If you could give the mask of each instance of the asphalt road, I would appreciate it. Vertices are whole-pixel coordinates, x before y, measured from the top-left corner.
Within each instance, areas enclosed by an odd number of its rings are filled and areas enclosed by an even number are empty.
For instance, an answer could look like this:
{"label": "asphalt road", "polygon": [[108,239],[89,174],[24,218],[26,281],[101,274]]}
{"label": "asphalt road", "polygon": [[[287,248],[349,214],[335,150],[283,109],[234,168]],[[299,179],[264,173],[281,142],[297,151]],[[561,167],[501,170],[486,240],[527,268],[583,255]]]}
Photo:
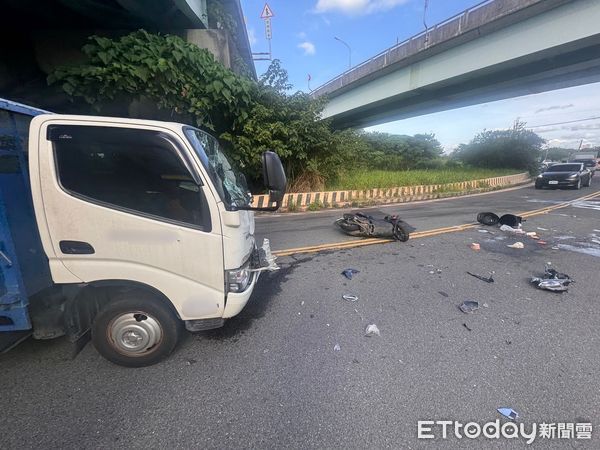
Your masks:
{"label": "asphalt road", "polygon": [[[522,212],[539,209],[557,203],[574,199],[600,189],[600,179],[594,186],[580,190],[535,190],[532,186],[520,187],[500,192],[492,192],[448,199],[397,204],[361,209],[360,211],[373,215],[397,215],[420,231],[474,222],[479,211],[491,211],[500,215],[507,213],[515,214]],[[257,216],[257,238],[260,243],[263,237],[269,237],[273,250],[278,250],[353,240],[357,238],[346,236],[332,224],[345,212],[358,211],[354,209],[336,209],[307,213],[281,214],[265,214]]]}
{"label": "asphalt road", "polygon": [[[545,246],[526,238],[522,250],[505,247],[518,239],[492,228],[478,229],[397,243],[279,259],[282,270],[262,277],[248,307],[221,329],[187,337],[170,359],[153,367],[127,370],[104,361],[90,345],[71,360],[67,341],[26,342],[0,359],[2,448],[418,448],[527,448],[523,439],[449,439],[417,440],[417,420],[448,420],[485,422],[503,419],[495,409],[508,406],[519,412],[519,421],[529,429],[536,422],[592,422],[592,441],[570,439],[536,440],[533,448],[600,448],[600,347],[598,293],[600,289],[600,203],[590,202],[528,219],[524,229],[537,231],[548,242]],[[549,202],[571,199],[598,189],[599,185],[580,191],[538,191],[528,188],[470,198],[385,209],[399,213],[421,229],[471,222],[479,209],[508,212],[539,208]],[[272,232],[274,248],[287,248],[342,238],[331,227],[331,212],[311,216],[259,219],[258,232]],[[546,261],[577,279],[565,295],[536,290],[528,281],[529,276],[540,274]],[[482,307],[471,315],[464,314],[456,307],[465,300],[478,300]],[[495,283],[488,284],[464,274],[467,270],[484,275],[494,270]],[[367,324],[377,324],[381,336],[364,337]],[[348,266],[361,271],[351,281],[339,273]],[[350,303],[340,297],[344,294],[358,295],[358,302]],[[480,252],[469,249],[472,242],[481,243]]]}

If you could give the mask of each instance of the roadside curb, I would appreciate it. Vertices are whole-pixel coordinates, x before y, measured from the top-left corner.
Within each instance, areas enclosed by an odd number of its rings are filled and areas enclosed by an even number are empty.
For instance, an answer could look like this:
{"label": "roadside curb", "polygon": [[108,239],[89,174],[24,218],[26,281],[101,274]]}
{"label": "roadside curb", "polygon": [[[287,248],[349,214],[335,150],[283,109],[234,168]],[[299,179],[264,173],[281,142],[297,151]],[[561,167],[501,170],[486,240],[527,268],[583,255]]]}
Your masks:
{"label": "roadside curb", "polygon": [[[285,195],[281,207],[281,212],[301,212],[313,209],[316,210],[372,206],[391,203],[400,203],[456,197],[477,193],[494,191],[531,182],[528,172],[513,175],[438,185],[409,186],[379,189],[313,192],[303,193],[290,193]],[[258,195],[253,198],[252,207],[264,207],[269,206],[269,195]]]}

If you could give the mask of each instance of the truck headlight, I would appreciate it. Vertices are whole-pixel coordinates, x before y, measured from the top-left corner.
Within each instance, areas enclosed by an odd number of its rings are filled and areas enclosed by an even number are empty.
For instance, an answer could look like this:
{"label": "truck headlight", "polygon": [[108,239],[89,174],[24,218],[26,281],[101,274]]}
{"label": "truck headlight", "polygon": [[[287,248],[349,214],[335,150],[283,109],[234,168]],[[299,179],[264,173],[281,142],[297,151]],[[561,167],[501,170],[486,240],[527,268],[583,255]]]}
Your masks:
{"label": "truck headlight", "polygon": [[242,268],[231,270],[226,271],[226,280],[229,292],[242,292],[247,288],[250,283],[251,277],[251,273],[249,269],[248,264]]}

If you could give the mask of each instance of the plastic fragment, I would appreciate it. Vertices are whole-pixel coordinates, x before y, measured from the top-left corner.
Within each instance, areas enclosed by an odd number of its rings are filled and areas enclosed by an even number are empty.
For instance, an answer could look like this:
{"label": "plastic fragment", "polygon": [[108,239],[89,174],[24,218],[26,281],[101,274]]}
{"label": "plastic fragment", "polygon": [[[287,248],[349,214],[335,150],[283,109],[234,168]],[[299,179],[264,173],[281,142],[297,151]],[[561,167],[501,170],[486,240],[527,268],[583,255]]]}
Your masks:
{"label": "plastic fragment", "polygon": [[517,242],[511,245],[507,245],[507,247],[517,249],[522,249],[524,248],[524,244],[521,242]]}
{"label": "plastic fragment", "polygon": [[568,291],[568,286],[575,281],[569,275],[559,272],[552,268],[548,267],[549,263],[545,268],[545,272],[543,277],[535,277],[531,278],[531,283],[535,284],[539,289],[548,290],[554,292],[564,292]]}
{"label": "plastic fragment", "polygon": [[341,296],[343,299],[350,302],[354,302],[358,301],[358,296],[355,295],[345,294]]}
{"label": "plastic fragment", "polygon": [[492,273],[491,271],[489,277],[486,277],[472,273],[468,271],[466,273],[476,278],[486,282],[489,283],[493,283],[494,281],[493,276],[492,278]]}
{"label": "plastic fragment", "polygon": [[339,344],[335,344],[334,348],[332,349],[335,351],[340,351],[341,349],[340,345]]}
{"label": "plastic fragment", "polygon": [[380,331],[376,325],[375,324],[371,324],[367,326],[365,330],[365,335],[366,337],[370,337],[375,336],[375,335],[380,336]]}
{"label": "plastic fragment", "polygon": [[502,225],[500,228],[501,231],[508,232],[515,234],[518,234],[521,235],[526,233],[522,230],[518,228],[514,228],[508,225]]}
{"label": "plastic fragment", "polygon": [[354,275],[360,273],[360,271],[355,269],[349,268],[350,269],[345,269],[342,273],[346,278],[350,280],[352,279]]}
{"label": "plastic fragment", "polygon": [[470,314],[479,309],[479,302],[475,301],[469,301],[464,301],[460,306],[459,304],[459,308],[463,313],[467,314]]}
{"label": "plastic fragment", "polygon": [[477,251],[481,250],[480,249],[480,244],[478,243],[472,243],[470,246],[471,249]]}
{"label": "plastic fragment", "polygon": [[502,407],[497,409],[498,412],[505,417],[510,419],[511,420],[516,421],[518,418],[518,413],[511,408]]}

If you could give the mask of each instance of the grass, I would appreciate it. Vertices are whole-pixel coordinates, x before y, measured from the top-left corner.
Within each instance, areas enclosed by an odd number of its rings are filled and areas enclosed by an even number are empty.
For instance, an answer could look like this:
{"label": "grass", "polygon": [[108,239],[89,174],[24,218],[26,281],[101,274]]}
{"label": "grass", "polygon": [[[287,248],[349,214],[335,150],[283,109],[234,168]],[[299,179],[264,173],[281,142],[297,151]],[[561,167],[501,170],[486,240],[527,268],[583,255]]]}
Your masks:
{"label": "grass", "polygon": [[326,190],[359,190],[375,188],[388,188],[402,186],[429,185],[434,184],[444,184],[479,179],[516,174],[522,172],[514,169],[489,169],[462,168],[458,169],[433,169],[417,170],[395,171],[373,170],[354,171],[326,185]]}

